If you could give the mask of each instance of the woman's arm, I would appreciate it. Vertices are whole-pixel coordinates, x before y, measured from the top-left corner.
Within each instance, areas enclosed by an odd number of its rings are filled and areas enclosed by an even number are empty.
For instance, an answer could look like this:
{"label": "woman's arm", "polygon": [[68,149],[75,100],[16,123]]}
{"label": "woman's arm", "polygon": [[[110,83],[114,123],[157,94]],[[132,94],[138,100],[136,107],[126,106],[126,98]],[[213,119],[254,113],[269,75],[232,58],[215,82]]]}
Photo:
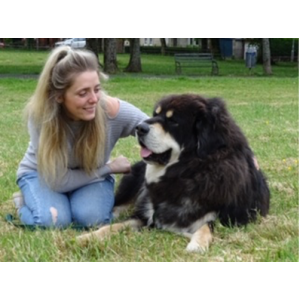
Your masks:
{"label": "woman's arm", "polygon": [[119,100],[120,101],[120,105],[119,110],[115,116],[114,118],[110,118],[114,123],[114,130],[118,130],[118,138],[122,137],[126,137],[130,135],[135,136],[135,127],[143,121],[149,118],[147,115],[138,108],[131,104],[125,101]]}
{"label": "woman's arm", "polygon": [[82,187],[89,184],[102,180],[108,175],[112,173],[112,171],[107,164],[104,166],[99,168],[95,170],[92,174],[88,175],[84,170],[80,169],[68,169],[64,176],[57,179],[53,186],[53,190],[60,193],[64,193],[72,191]]}
{"label": "woman's arm", "polygon": [[86,174],[83,170],[77,169],[69,169],[64,176],[55,182],[53,189],[57,192],[63,193],[75,190],[88,184],[101,180],[110,174],[114,174],[127,173],[131,171],[131,165],[127,158],[120,156],[115,159],[104,166],[97,169],[94,173],[90,175]]}

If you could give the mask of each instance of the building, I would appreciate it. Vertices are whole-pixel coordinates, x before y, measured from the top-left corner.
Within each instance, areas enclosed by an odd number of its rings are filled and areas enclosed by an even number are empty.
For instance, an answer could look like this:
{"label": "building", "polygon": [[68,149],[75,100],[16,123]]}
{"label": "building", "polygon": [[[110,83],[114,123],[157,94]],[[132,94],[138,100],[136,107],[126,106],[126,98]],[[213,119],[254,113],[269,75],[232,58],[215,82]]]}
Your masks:
{"label": "building", "polygon": [[[240,59],[244,57],[245,49],[245,44],[244,39],[238,38],[221,38],[212,40],[208,38],[203,41],[203,38],[165,38],[166,43],[167,47],[192,47],[192,46],[201,48],[205,41],[205,48],[206,46],[208,51],[217,46],[221,56],[224,58],[232,58],[232,57]],[[140,46],[151,46],[156,47],[154,46],[161,47],[161,38],[140,38]]]}
{"label": "building", "polygon": [[[165,38],[166,42],[166,45],[170,47],[184,47],[192,45],[197,45],[197,39],[189,38]],[[143,46],[161,46],[161,39],[159,38],[140,38],[140,45]]]}

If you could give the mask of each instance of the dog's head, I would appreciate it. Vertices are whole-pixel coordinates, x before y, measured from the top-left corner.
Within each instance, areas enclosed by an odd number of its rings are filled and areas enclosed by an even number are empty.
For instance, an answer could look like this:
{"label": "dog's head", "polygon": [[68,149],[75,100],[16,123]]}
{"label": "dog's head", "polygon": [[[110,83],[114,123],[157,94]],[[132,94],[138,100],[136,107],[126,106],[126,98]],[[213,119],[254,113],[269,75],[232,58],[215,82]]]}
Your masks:
{"label": "dog's head", "polygon": [[182,153],[188,153],[189,157],[193,157],[206,158],[207,156],[236,143],[244,135],[240,135],[240,131],[226,110],[225,103],[219,99],[206,99],[198,95],[188,94],[182,95],[174,95],[168,96],[160,100],[155,106],[152,118],[149,119],[137,126],[136,131],[138,140],[141,146],[141,157],[148,163],[153,164],[166,165],[177,161]]}

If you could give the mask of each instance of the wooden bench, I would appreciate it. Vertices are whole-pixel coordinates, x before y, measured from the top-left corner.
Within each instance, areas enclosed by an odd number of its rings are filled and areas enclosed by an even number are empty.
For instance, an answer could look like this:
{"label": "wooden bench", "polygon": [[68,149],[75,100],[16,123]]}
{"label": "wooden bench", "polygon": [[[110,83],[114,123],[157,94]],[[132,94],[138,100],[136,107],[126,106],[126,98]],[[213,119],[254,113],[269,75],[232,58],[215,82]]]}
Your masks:
{"label": "wooden bench", "polygon": [[181,74],[182,69],[185,68],[193,68],[210,67],[211,69],[211,75],[218,75],[219,70],[217,62],[213,59],[213,55],[209,53],[175,53],[174,57],[175,61],[175,70],[177,74]]}

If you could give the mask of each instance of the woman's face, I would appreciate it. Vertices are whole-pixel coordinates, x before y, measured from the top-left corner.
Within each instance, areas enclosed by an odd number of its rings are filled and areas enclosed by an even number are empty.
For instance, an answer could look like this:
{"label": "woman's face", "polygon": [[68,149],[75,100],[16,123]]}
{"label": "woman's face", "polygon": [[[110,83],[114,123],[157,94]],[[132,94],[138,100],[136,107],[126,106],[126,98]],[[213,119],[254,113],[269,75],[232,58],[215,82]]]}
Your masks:
{"label": "woman's face", "polygon": [[66,111],[68,116],[75,121],[83,120],[81,121],[89,121],[95,118],[97,103],[100,97],[100,82],[98,74],[96,71],[86,71],[76,75],[73,84],[67,89],[63,98],[62,104]]}

